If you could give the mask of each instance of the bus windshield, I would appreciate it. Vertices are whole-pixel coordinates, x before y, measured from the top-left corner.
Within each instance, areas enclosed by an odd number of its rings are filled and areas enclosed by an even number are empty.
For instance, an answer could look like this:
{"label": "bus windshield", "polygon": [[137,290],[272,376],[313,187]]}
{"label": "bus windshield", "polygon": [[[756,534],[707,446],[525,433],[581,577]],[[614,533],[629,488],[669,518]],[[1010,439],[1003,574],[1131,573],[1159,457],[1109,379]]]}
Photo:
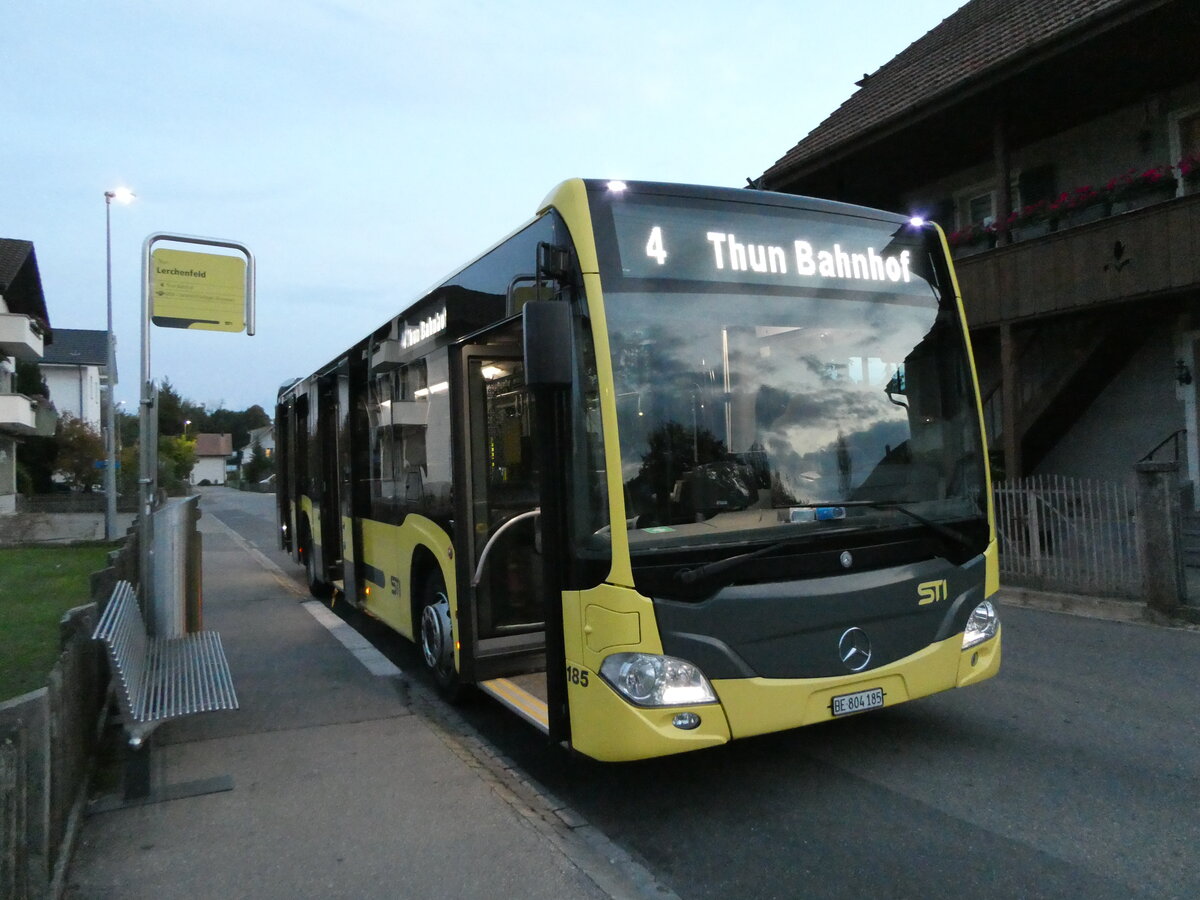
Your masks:
{"label": "bus windshield", "polygon": [[[827,533],[979,518],[985,515],[983,452],[969,358],[955,302],[936,288],[933,279],[906,270],[892,291],[888,282],[836,287],[833,278],[805,289],[801,284],[740,283],[732,279],[647,280],[628,275],[655,274],[654,267],[631,271],[627,249],[621,256],[625,278],[613,278],[605,293],[630,548],[634,553]],[[656,229],[661,244],[646,242],[645,253],[670,251],[661,213],[638,222],[638,238]],[[906,267],[919,255],[931,259],[922,237],[903,258]],[[721,248],[707,231],[708,253]],[[798,251],[786,244],[793,270]]]}

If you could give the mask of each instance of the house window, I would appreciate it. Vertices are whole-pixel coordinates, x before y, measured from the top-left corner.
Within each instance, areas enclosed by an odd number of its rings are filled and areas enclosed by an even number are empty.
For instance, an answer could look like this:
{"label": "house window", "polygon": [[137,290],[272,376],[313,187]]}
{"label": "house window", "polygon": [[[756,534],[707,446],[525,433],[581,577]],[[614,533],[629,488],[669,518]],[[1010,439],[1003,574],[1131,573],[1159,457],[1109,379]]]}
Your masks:
{"label": "house window", "polygon": [[1170,117],[1172,126],[1170,136],[1173,161],[1178,167],[1177,172],[1179,176],[1179,193],[1200,193],[1200,107],[1176,113]]}
{"label": "house window", "polygon": [[987,192],[967,197],[965,205],[965,220],[964,225],[978,224],[989,225],[993,224],[995,220],[995,200],[993,191]]}
{"label": "house window", "polygon": [[1180,119],[1179,124],[1179,131],[1181,150],[1181,154],[1200,154],[1200,110]]}
{"label": "house window", "polygon": [[1055,173],[1053,165],[1045,165],[1022,171],[1018,179],[1018,209],[1042,202],[1052,202],[1057,196]]}

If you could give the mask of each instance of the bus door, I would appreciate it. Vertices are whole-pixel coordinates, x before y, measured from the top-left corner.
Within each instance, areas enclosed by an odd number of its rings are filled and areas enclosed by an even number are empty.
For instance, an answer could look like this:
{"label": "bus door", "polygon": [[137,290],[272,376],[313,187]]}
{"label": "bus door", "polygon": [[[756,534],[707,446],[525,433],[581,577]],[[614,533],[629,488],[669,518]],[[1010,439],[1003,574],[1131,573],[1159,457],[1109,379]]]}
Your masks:
{"label": "bus door", "polygon": [[317,396],[316,465],[310,474],[313,478],[312,496],[319,509],[319,520],[316,525],[320,535],[314,535],[314,544],[319,536],[319,544],[315,549],[315,570],[310,575],[310,590],[319,597],[327,594],[332,588],[331,581],[341,577],[337,566],[341,557],[341,518],[340,491],[341,483],[338,470],[338,424],[337,381],[335,375],[324,375],[318,381]]}
{"label": "bus door", "polygon": [[293,493],[292,489],[294,444],[293,425],[294,414],[293,400],[277,403],[275,419],[276,446],[275,469],[275,485],[279,548],[290,553],[293,548],[294,522],[292,516]]}
{"label": "bus door", "polygon": [[462,347],[462,368],[466,496],[463,505],[467,553],[462,554],[459,572],[459,620],[465,660],[464,675],[543,730],[549,731],[545,678],[546,598],[541,550],[540,487],[535,445],[533,400],[525,384],[523,359],[518,345]]}

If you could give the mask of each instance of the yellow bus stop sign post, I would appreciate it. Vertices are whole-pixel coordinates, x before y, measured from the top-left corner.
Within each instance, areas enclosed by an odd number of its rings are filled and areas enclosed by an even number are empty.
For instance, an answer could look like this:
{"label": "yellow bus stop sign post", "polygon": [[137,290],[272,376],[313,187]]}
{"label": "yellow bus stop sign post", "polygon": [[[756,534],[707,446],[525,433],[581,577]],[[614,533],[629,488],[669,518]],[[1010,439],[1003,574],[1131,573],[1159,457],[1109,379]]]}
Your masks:
{"label": "yellow bus stop sign post", "polygon": [[246,295],[246,261],[243,257],[162,248],[153,250],[151,267],[152,323],[161,327],[240,332],[245,329]]}
{"label": "yellow bus stop sign post", "polygon": [[[171,598],[158,597],[155,585],[154,522],[161,503],[158,493],[157,387],[151,380],[151,325],[187,329],[255,333],[255,258],[247,246],[239,242],[159,232],[146,237],[142,251],[141,375],[139,481],[139,563],[143,602],[151,609],[158,602],[173,602]],[[239,254],[211,253],[154,247],[161,242],[219,248]],[[170,560],[160,560],[158,566],[171,565]]]}

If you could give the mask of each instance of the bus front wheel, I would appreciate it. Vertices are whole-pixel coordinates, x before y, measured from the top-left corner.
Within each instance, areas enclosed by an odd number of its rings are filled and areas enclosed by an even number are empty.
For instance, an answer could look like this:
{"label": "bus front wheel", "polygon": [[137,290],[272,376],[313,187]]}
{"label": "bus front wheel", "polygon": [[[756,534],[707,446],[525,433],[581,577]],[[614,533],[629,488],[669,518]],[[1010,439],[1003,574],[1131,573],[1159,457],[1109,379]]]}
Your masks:
{"label": "bus front wheel", "polygon": [[447,592],[441,573],[435,570],[426,579],[422,587],[419,641],[423,662],[433,676],[439,692],[449,701],[457,701],[462,697],[463,687],[455,670],[454,655],[454,637]]}

